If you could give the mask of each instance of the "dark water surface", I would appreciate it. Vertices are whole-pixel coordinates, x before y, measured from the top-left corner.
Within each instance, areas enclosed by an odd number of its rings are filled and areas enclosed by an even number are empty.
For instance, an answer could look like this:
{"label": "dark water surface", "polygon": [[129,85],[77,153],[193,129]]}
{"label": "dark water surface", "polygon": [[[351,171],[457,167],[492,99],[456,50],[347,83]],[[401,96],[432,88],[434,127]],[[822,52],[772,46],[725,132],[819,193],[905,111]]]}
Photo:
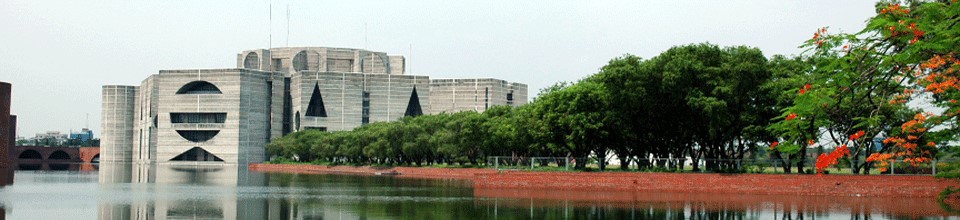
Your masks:
{"label": "dark water surface", "polygon": [[13,184],[0,187],[0,208],[7,219],[916,219],[958,219],[953,212],[940,206],[934,199],[874,198],[841,197],[837,198],[757,195],[692,194],[515,190],[474,190],[471,182],[459,180],[415,179],[384,176],[306,175],[250,172],[241,167],[214,165],[104,165],[97,171],[16,171]]}

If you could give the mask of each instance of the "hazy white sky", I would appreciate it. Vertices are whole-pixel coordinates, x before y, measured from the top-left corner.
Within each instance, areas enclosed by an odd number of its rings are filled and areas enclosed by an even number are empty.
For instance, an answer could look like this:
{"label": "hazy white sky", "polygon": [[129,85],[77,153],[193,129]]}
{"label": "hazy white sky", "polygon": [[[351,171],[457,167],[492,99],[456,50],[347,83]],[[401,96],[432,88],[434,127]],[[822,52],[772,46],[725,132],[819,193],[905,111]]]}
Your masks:
{"label": "hazy white sky", "polygon": [[[433,78],[489,77],[528,84],[531,98],[541,89],[560,81],[573,81],[594,73],[610,59],[628,53],[650,58],[674,45],[708,42],[724,46],[743,45],[758,47],[767,55],[801,53],[797,46],[820,27],[829,26],[832,32],[841,31],[852,32],[862,29],[865,20],[872,15],[874,2],[865,1],[515,1],[293,1],[273,0],[273,46],[321,46],[362,48],[407,56],[408,74],[427,75]],[[1,0],[0,8],[0,81],[13,83],[12,113],[18,115],[19,136],[31,137],[37,132],[78,130],[87,124],[85,117],[89,113],[89,125],[99,138],[101,106],[101,86],[107,84],[139,85],[140,81],[161,69],[231,68],[236,66],[236,53],[248,49],[269,47],[269,1],[71,1]],[[290,13],[288,37],[286,9],[289,5]]]}

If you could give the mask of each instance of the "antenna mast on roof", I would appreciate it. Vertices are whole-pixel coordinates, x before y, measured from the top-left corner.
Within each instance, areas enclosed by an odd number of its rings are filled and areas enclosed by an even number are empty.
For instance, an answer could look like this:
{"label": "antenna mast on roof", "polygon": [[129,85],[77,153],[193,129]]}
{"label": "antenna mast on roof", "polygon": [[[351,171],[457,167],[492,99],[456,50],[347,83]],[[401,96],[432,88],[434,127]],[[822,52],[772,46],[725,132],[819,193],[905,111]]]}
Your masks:
{"label": "antenna mast on roof", "polygon": [[364,49],[370,49],[368,48],[367,29],[367,24],[365,21],[364,26]]}
{"label": "antenna mast on roof", "polygon": [[268,48],[271,49],[272,49],[272,0],[269,3],[269,7],[268,28],[269,26],[268,32],[268,36],[269,40],[268,41]]}
{"label": "antenna mast on roof", "polygon": [[[269,24],[268,25],[269,27],[268,32],[269,30],[268,37],[268,50],[272,50],[272,0],[269,3],[269,16],[268,20]],[[272,67],[272,53],[268,52],[269,56],[268,62]]]}
{"label": "antenna mast on roof", "polygon": [[[409,64],[411,63],[407,61],[405,61],[404,64],[406,69],[409,74],[413,74],[412,69]],[[409,44],[409,54],[411,60],[412,58],[412,44]]]}
{"label": "antenna mast on roof", "polygon": [[287,17],[287,30],[286,43],[286,47],[289,47],[290,26],[290,11],[289,4],[287,4],[287,9],[286,13]]}

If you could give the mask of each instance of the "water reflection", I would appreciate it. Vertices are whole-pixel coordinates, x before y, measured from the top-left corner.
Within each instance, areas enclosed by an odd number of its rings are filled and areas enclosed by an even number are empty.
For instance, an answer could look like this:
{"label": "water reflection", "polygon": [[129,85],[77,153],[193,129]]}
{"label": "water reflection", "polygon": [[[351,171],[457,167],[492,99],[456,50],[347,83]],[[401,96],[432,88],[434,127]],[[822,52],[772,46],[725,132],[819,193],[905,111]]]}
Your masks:
{"label": "water reflection", "polygon": [[102,164],[98,172],[18,171],[16,184],[0,188],[0,208],[10,219],[46,219],[50,218],[101,219],[835,219],[954,218],[940,208],[933,199],[830,197],[798,197],[794,196],[605,192],[596,192],[474,189],[471,182],[456,180],[414,179],[401,177],[275,174],[249,172],[243,167],[214,164]]}
{"label": "water reflection", "polygon": [[16,164],[16,170],[21,170],[54,171],[96,171],[98,167],[98,164],[85,163],[65,162],[41,162],[21,161]]}
{"label": "water reflection", "polygon": [[100,164],[99,179],[101,191],[128,191],[130,196],[129,201],[126,197],[101,199],[98,217],[101,219],[262,219],[261,215],[265,206],[245,201],[238,200],[238,187],[249,186],[264,186],[264,174],[248,172],[235,165],[194,163],[190,164]]}
{"label": "water reflection", "polygon": [[[477,189],[474,196],[488,200],[478,200],[498,208],[503,207],[511,208],[522,207],[529,209],[529,216],[571,217],[575,218],[654,219],[745,219],[807,219],[836,218],[840,216],[848,216],[852,219],[875,219],[902,218],[911,219],[927,217],[947,217],[957,213],[948,212],[939,207],[936,200],[929,198],[874,198],[765,195],[714,194],[664,193],[556,191],[540,190],[489,190]],[[578,210],[583,207],[588,207],[590,211]]]}
{"label": "water reflection", "polygon": [[15,173],[14,169],[10,168],[0,167],[0,187],[11,185],[13,184],[14,178],[14,173]]}
{"label": "water reflection", "polygon": [[[10,185],[12,185],[14,180],[14,169],[5,167],[0,167],[0,188]],[[0,220],[5,220],[6,215],[7,211],[5,207],[1,204],[0,205]]]}

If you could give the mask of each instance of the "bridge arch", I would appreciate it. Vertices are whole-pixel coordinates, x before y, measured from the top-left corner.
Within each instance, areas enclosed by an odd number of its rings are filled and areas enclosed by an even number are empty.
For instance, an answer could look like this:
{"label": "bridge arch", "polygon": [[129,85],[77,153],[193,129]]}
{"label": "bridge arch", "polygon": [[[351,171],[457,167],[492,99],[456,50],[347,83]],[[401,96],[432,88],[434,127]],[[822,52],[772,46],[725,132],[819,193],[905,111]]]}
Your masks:
{"label": "bridge arch", "polygon": [[29,149],[20,153],[18,157],[20,159],[43,159],[41,155],[38,151],[30,149]]}
{"label": "bridge arch", "polygon": [[61,150],[57,150],[50,154],[47,159],[50,160],[69,160],[71,159],[70,155],[65,152]]}

